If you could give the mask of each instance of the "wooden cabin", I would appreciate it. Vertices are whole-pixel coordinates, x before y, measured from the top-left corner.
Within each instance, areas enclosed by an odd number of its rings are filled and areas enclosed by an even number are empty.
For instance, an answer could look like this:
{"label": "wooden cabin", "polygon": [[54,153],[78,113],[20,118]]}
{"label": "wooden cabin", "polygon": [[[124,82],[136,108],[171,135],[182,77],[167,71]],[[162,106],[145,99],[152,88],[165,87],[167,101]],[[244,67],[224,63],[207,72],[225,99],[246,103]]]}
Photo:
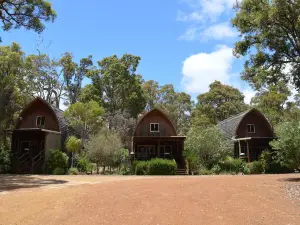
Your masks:
{"label": "wooden cabin", "polygon": [[12,165],[12,172],[17,173],[40,173],[45,172],[44,168],[47,156],[47,152],[51,149],[62,149],[64,146],[64,142],[67,136],[67,123],[62,114],[62,111],[52,106],[42,99],[40,98],[35,98],[20,114],[14,130],[12,130],[12,144],[11,148],[13,156]]}
{"label": "wooden cabin", "polygon": [[135,160],[149,160],[153,158],[175,159],[178,169],[185,169],[185,162],[183,157],[182,152],[184,148],[184,144],[185,136],[177,136],[176,130],[166,114],[158,109],[153,109],[144,115],[139,121],[135,129],[132,143],[133,145],[133,151],[130,155],[134,155]]}
{"label": "wooden cabin", "polygon": [[218,125],[226,137],[231,139],[235,141],[234,148],[234,156],[242,158],[249,162],[257,160],[263,150],[271,150],[270,144],[268,143],[274,139],[274,135],[273,130],[270,124],[263,114],[259,110],[252,108],[235,116],[229,118],[219,123]]}

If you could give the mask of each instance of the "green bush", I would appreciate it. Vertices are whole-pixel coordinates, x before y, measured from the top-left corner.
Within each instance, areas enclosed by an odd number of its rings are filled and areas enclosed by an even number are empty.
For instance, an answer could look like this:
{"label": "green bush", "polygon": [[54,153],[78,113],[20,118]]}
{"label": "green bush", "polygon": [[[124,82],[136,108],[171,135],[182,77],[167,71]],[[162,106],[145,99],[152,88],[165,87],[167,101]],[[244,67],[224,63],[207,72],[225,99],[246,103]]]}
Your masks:
{"label": "green bush", "polygon": [[200,169],[199,171],[199,175],[213,175],[214,174],[213,171],[206,169]]}
{"label": "green bush", "polygon": [[158,159],[152,159],[152,160],[148,162],[148,167],[149,175],[175,175],[177,166],[175,161],[173,160],[160,159],[156,158]]}
{"label": "green bush", "polygon": [[10,155],[10,151],[5,149],[5,148],[0,146],[0,173],[5,173],[9,171],[11,164]]}
{"label": "green bush", "polygon": [[75,167],[71,168],[68,170],[68,174],[71,175],[78,175],[79,174],[79,170],[78,172],[77,168],[73,168]]}
{"label": "green bush", "polygon": [[278,162],[273,162],[271,163],[270,163],[266,171],[265,171],[266,173],[275,174],[279,174],[290,173],[294,172],[293,169],[290,168],[284,165],[280,165],[282,164]]}
{"label": "green bush", "polygon": [[90,163],[90,162],[86,155],[84,154],[82,155],[81,155],[77,158],[77,162],[76,167],[78,170],[78,171],[82,172],[86,172],[88,171],[88,167]]}
{"label": "green bush", "polygon": [[54,169],[52,173],[54,175],[65,175],[66,174],[66,170],[62,168],[58,167]]}
{"label": "green bush", "polygon": [[250,174],[251,173],[250,168],[246,165],[244,165],[243,172],[245,174]]}
{"label": "green bush", "polygon": [[247,164],[247,166],[250,170],[250,173],[253,174],[260,174],[264,172],[264,170],[261,162],[259,161],[254,161],[252,162]]}
{"label": "green bush", "polygon": [[222,170],[220,166],[221,165],[216,164],[218,165],[214,165],[211,170],[214,174],[220,174]]}
{"label": "green bush", "polygon": [[238,173],[238,172],[243,171],[243,170],[245,163],[242,159],[237,158],[227,157],[227,158],[219,163],[220,166],[222,171],[226,171]]}
{"label": "green bush", "polygon": [[54,149],[49,151],[48,162],[47,160],[49,172],[52,173],[53,173],[55,169],[59,168],[63,170],[64,170],[64,175],[66,173],[68,165],[68,160],[69,158],[66,153],[64,153],[61,151],[57,149]]}
{"label": "green bush", "polygon": [[135,174],[138,175],[147,175],[148,173],[148,167],[149,169],[148,162],[146,161],[137,161],[135,167]]}

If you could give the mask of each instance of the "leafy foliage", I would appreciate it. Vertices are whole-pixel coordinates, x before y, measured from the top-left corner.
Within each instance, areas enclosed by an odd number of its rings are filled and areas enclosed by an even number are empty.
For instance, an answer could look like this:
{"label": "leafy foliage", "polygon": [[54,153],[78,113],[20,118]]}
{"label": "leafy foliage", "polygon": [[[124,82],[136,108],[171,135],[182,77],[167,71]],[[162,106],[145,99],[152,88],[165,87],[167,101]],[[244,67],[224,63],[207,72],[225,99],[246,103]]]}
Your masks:
{"label": "leafy foliage", "polygon": [[0,144],[0,173],[4,173],[9,171],[10,169],[11,164],[10,151],[6,149],[3,145],[1,146]]}
{"label": "leafy foliage", "polygon": [[[54,150],[50,150],[49,153],[47,160],[47,164],[48,166],[49,172],[54,174],[54,172],[60,172],[61,169],[64,172],[61,174],[65,174],[67,170],[68,164],[68,160],[69,158],[66,153],[64,153],[58,149],[52,149]],[[58,169],[57,170],[57,171],[54,170]]]}
{"label": "leafy foliage", "polygon": [[225,159],[220,161],[219,164],[221,168],[222,171],[227,171],[237,173],[241,171],[243,171],[244,166],[245,162],[241,159],[237,158],[227,157]]}
{"label": "leafy foliage", "polygon": [[271,142],[270,144],[276,152],[276,157],[278,161],[292,169],[300,169],[300,147],[299,149],[300,143],[300,125],[299,121],[293,121],[291,122],[283,122],[278,125],[275,130],[278,139]]}
{"label": "leafy foliage", "polygon": [[102,116],[104,112],[103,108],[98,105],[100,104],[94,101],[90,101],[86,103],[78,102],[72,105],[64,112],[64,116],[69,120],[70,125],[83,140],[87,139],[89,135],[95,134],[97,131],[101,126],[103,122]]}
{"label": "leafy foliage", "polygon": [[141,86],[142,85],[141,76],[135,73],[139,64],[140,57],[135,56],[126,54],[119,58],[115,55],[107,57],[100,61],[98,63],[99,68],[95,69],[88,75],[92,79],[92,83],[97,94],[100,98],[105,109],[108,114],[112,115],[119,110],[122,111],[126,111],[130,113],[131,117],[136,118],[140,112],[144,109],[146,103],[144,95]]}
{"label": "leafy foliage", "polygon": [[198,102],[194,111],[192,115],[192,122],[194,126],[198,126],[204,124],[217,124],[217,122],[221,121],[233,115],[235,115],[247,109],[247,107],[244,101],[244,97],[242,93],[237,89],[230,86],[221,84],[218,80],[209,85],[210,90],[203,94],[197,95]]}
{"label": "leafy foliage", "polygon": [[65,175],[66,173],[66,169],[58,167],[54,169],[52,173],[54,175]]}
{"label": "leafy foliage", "polygon": [[78,175],[79,174],[79,170],[78,172],[77,168],[71,167],[70,169],[69,167],[68,174],[71,175]]}
{"label": "leafy foliage", "polygon": [[262,163],[259,161],[254,161],[252,162],[247,164],[247,166],[250,170],[250,173],[253,174],[261,174],[265,171],[264,170]]}
{"label": "leafy foliage", "polygon": [[96,135],[90,138],[88,142],[86,147],[88,156],[91,161],[97,164],[97,167],[102,166],[105,168],[107,166],[113,166],[114,164],[114,160],[118,151],[120,151],[122,144],[120,137],[115,132],[108,130],[102,130]]}
{"label": "leafy foliage", "polygon": [[44,29],[43,21],[51,21],[53,22],[56,17],[56,14],[52,7],[50,2],[42,0],[21,1],[17,0],[0,0],[0,19],[2,23],[2,28],[5,32],[13,28],[18,28],[23,27],[27,29],[33,30],[39,33],[43,31]]}
{"label": "leafy foliage", "polygon": [[135,164],[135,174],[138,175],[146,175],[148,174],[149,166],[148,164],[150,163],[147,161],[137,161]]}
{"label": "leafy foliage", "polygon": [[263,1],[253,0],[245,0],[236,4],[236,14],[232,21],[233,26],[240,32],[242,39],[235,44],[234,52],[236,56],[241,56],[250,55],[245,64],[242,78],[248,81],[258,89],[265,84],[276,84],[280,81],[287,82],[291,81],[295,86],[299,88],[300,84],[299,74],[300,68],[299,58],[300,54],[299,42],[298,41],[300,30],[299,19],[300,13],[299,9],[300,5],[300,0],[289,1],[285,0]]}
{"label": "leafy foliage", "polygon": [[176,174],[176,170],[177,166],[175,161],[174,160],[158,159],[151,159],[149,162],[148,167],[149,165],[149,175],[174,175]]}
{"label": "leafy foliage", "polygon": [[184,155],[192,155],[197,157],[198,164],[206,168],[210,168],[228,155],[233,153],[231,153],[233,148],[233,144],[231,140],[227,140],[223,135],[218,127],[213,126],[205,129],[198,127],[191,128],[187,136],[185,143],[185,151]]}

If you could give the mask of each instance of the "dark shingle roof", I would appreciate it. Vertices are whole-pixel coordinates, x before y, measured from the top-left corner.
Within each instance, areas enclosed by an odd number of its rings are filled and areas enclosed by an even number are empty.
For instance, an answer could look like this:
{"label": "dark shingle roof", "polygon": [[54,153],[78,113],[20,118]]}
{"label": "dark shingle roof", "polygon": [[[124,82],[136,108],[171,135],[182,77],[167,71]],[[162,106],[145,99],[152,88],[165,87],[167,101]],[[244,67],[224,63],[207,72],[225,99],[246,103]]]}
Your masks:
{"label": "dark shingle roof", "polygon": [[255,110],[256,109],[252,108],[250,109],[249,109],[236,115],[222,121],[218,123],[218,126],[227,138],[232,138],[236,136],[236,132],[240,123],[245,116],[253,110]]}

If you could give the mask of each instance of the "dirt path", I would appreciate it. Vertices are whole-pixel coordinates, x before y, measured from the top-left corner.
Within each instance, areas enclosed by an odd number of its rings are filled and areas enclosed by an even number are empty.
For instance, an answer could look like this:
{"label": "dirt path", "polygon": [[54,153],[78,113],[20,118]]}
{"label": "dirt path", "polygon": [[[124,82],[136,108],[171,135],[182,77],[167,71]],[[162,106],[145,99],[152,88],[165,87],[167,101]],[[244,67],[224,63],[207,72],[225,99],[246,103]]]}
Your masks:
{"label": "dirt path", "polygon": [[[58,177],[67,182],[59,184],[55,183],[47,186],[15,189],[0,195],[0,224],[7,225],[11,224],[42,225],[57,224],[61,225],[74,224],[102,224],[117,225],[126,224],[135,225],[158,224],[162,225],[203,224],[207,225],[214,224],[255,224],[286,225],[290,224],[300,225],[300,203],[289,199],[285,192],[285,185],[292,183],[297,176],[288,175],[263,175],[259,176],[218,176],[196,177],[156,177],[152,178],[87,176],[81,177]],[[52,180],[59,179],[51,176]],[[40,179],[50,179],[46,177]]]}

